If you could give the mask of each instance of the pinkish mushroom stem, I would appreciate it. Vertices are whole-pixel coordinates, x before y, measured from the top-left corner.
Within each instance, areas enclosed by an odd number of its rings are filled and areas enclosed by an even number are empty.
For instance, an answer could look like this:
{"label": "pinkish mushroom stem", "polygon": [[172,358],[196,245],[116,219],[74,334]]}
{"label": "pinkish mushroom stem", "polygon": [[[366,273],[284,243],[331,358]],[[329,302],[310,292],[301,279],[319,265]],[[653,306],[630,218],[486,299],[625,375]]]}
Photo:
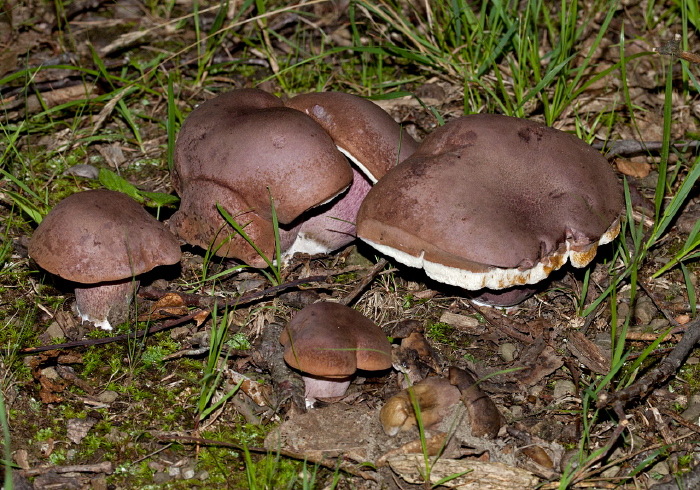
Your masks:
{"label": "pinkish mushroom stem", "polygon": [[301,376],[305,384],[305,390],[306,408],[312,408],[317,398],[336,398],[345,395],[354,375],[338,377],[332,377],[314,376],[306,374]]}
{"label": "pinkish mushroom stem", "polygon": [[126,279],[118,281],[105,282],[88,285],[80,285],[75,288],[76,307],[82,321],[92,321],[96,327],[106,330],[113,330],[109,318],[123,318],[139,286],[139,280]]}

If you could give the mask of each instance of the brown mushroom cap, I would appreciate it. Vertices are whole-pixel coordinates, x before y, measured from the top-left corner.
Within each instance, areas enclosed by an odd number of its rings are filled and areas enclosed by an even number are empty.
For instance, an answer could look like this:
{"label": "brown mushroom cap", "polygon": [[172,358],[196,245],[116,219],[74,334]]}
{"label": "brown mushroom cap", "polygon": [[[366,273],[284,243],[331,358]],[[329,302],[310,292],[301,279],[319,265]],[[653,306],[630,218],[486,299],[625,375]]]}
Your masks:
{"label": "brown mushroom cap", "polygon": [[286,106],[302,111],[311,117],[324,128],[341,151],[362,170],[364,174],[374,182],[381,178],[388,170],[411,155],[418,148],[418,143],[388,114],[381,107],[366,99],[355,95],[339,92],[320,92],[299,95],[286,102]]}
{"label": "brown mushroom cap", "polygon": [[177,234],[192,244],[207,248],[214,241],[215,248],[222,244],[216,255],[238,258],[252,265],[265,266],[264,262],[241,237],[226,238],[234,231],[227,226],[216,208],[217,202],[242,225],[249,223],[244,230],[269,258],[275,249],[268,188],[273,197],[279,223],[289,225],[308,209],[332,199],[351,184],[352,170],[326,132],[312,119],[299,111],[284,107],[280,99],[261,90],[243,89],[223,94],[202,104],[188,116],[177,139],[172,181],[182,200],[181,206],[170,221]]}
{"label": "brown mushroom cap", "polygon": [[391,347],[386,337],[378,326],[354,309],[337,303],[322,302],[310,305],[297,312],[280,336],[280,341],[285,347],[285,361],[292,367],[306,374],[330,378],[352,376],[357,369],[368,370],[383,370],[391,367]]}
{"label": "brown mushroom cap", "polygon": [[480,114],[462,117],[449,122],[428,136],[412,156],[381,179],[368,194],[359,211],[357,221],[358,236],[380,251],[410,266],[424,268],[428,276],[439,281],[472,290],[484,288],[500,289],[515,285],[537,283],[570,259],[575,266],[582,267],[591,261],[599,245],[611,241],[619,231],[618,218],[623,207],[621,188],[605,157],[574,136],[534,122],[505,116]]}
{"label": "brown mushroom cap", "polygon": [[158,266],[178,263],[181,253],[178,240],[159,222],[132,199],[123,193],[107,190],[90,190],[71,195],[60,202],[47,214],[32,236],[28,250],[29,254],[42,268],[67,280],[88,284],[126,279],[144,273]]}

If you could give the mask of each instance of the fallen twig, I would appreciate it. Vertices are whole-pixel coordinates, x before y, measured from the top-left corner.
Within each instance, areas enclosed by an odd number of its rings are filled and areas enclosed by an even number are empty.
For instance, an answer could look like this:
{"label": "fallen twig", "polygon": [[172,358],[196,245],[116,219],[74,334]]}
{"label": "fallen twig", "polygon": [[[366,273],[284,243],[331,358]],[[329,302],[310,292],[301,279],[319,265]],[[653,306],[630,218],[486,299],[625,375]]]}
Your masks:
{"label": "fallen twig", "polygon": [[201,311],[196,311],[188,315],[175,319],[166,321],[159,325],[156,325],[147,329],[111,337],[106,337],[94,339],[87,339],[60,344],[56,344],[25,348],[19,350],[19,354],[32,354],[49,350],[58,349],[65,349],[83,346],[99,345],[126,340],[131,339],[135,339],[188,322],[201,313]]}
{"label": "fallen twig", "polygon": [[299,460],[307,461],[332,470],[338,469],[354,476],[360,477],[366,480],[377,481],[375,477],[367,472],[356,469],[343,462],[338,462],[315,457],[301,453],[280,449],[273,451],[263,448],[248,446],[244,446],[239,444],[188,436],[174,435],[158,435],[155,437],[164,442],[169,442],[176,441],[200,445],[213,446],[220,446],[232,448],[242,451],[246,449],[250,452],[261,453],[266,454],[272,452],[279,455]]}
{"label": "fallen twig", "polygon": [[339,303],[345,305],[349,305],[374,279],[382,270],[387,264],[388,262],[386,259],[382,258],[374,265],[370,271],[366,274],[355,288],[342,299]]}
{"label": "fallen twig", "polygon": [[18,471],[21,475],[28,478],[52,472],[57,474],[72,473],[112,473],[113,469],[112,463],[108,461],[96,464],[78,465],[54,466],[45,466]]}
{"label": "fallen twig", "polygon": [[658,364],[655,368],[628,387],[612,394],[605,392],[599,393],[597,408],[601,409],[611,405],[615,406],[615,411],[623,414],[622,406],[632,400],[646,396],[653,388],[664,381],[678,370],[682,362],[700,339],[700,315],[686,325],[685,333],[671,353]]}
{"label": "fallen twig", "polygon": [[[663,146],[663,142],[659,141],[650,141],[646,142],[634,140],[618,140],[609,145],[609,142],[601,141],[594,142],[591,146],[597,150],[605,149],[606,153],[606,157],[610,158],[615,155],[623,155],[623,156],[645,152],[654,151],[660,151]],[[683,149],[697,148],[700,147],[700,141],[694,140],[688,141],[675,141],[670,143],[672,147]]]}

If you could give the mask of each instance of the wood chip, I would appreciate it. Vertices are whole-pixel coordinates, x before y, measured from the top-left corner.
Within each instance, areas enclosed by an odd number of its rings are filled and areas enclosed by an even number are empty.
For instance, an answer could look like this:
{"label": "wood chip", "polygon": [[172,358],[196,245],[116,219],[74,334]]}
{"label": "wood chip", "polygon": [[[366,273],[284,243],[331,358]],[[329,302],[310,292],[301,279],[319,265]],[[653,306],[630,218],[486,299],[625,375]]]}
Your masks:
{"label": "wood chip", "polygon": [[458,329],[464,331],[474,330],[480,326],[479,322],[476,318],[469,316],[457,314],[448,311],[444,311],[441,316],[439,321],[442,323],[445,323]]}

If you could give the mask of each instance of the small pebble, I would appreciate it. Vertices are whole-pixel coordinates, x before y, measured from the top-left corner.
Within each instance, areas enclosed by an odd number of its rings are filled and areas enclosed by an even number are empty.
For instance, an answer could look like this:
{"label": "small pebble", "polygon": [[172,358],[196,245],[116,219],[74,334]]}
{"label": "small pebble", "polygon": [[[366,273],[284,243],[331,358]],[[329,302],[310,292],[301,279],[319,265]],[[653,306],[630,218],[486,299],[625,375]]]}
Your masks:
{"label": "small pebble", "polygon": [[499,353],[505,362],[512,362],[515,358],[515,354],[517,350],[517,346],[512,343],[504,343],[499,346]]}
{"label": "small pebble", "polygon": [[600,476],[603,478],[614,478],[620,471],[621,467],[619,466],[613,466],[601,472]]}
{"label": "small pebble", "polygon": [[669,474],[670,472],[668,464],[664,461],[661,461],[652,467],[650,471],[652,474],[657,473],[657,474],[665,476]]}
{"label": "small pebble", "polygon": [[700,421],[700,395],[695,395],[691,396],[686,409],[681,415],[681,417],[690,422],[697,425]]}
{"label": "small pebble", "polygon": [[573,382],[569,380],[557,380],[555,383],[553,393],[553,397],[555,400],[559,400],[571,395],[575,394],[575,386]]}
{"label": "small pebble", "polygon": [[156,484],[162,484],[166,483],[171,480],[171,477],[167,473],[159,471],[154,474],[153,479],[153,483]]}
{"label": "small pebble", "polygon": [[64,171],[64,175],[74,175],[80,177],[96,180],[99,176],[99,169],[98,169],[92,165],[86,164],[77,164]]}
{"label": "small pebble", "polygon": [[97,396],[98,400],[104,403],[113,403],[118,397],[119,396],[117,392],[110,390],[105,390]]}
{"label": "small pebble", "polygon": [[649,297],[643,296],[637,299],[634,309],[634,315],[636,319],[638,324],[644,325],[648,325],[654,318],[657,315],[658,311],[653,302]]}

